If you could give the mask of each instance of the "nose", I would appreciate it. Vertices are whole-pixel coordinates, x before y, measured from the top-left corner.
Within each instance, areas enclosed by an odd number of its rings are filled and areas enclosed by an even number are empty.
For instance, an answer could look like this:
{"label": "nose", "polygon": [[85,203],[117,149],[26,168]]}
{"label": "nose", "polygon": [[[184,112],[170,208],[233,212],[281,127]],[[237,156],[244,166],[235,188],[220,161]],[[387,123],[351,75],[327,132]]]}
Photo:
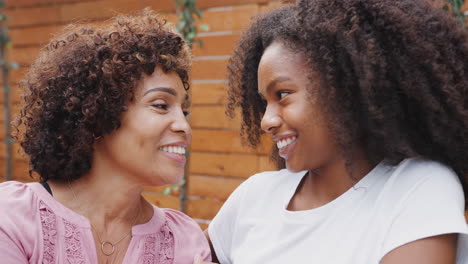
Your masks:
{"label": "nose", "polygon": [[174,120],[171,125],[171,130],[178,133],[184,133],[187,138],[190,139],[191,133],[191,128],[189,124],[187,119],[182,110],[179,111],[178,110]]}
{"label": "nose", "polygon": [[267,105],[265,112],[261,121],[261,128],[267,133],[273,133],[278,129],[281,124],[281,118],[278,113],[274,106]]}

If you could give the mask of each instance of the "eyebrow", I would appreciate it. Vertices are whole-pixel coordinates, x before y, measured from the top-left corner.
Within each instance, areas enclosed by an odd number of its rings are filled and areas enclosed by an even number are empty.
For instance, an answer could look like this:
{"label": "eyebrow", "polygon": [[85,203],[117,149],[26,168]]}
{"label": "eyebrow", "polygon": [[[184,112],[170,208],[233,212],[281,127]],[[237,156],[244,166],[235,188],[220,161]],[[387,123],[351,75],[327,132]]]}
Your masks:
{"label": "eyebrow", "polygon": [[172,88],[164,87],[155,87],[157,88],[153,88],[146,91],[143,95],[144,96],[148,94],[149,93],[159,91],[165,92],[170,94],[174,96],[177,96],[177,92]]}
{"label": "eyebrow", "polygon": [[[174,96],[177,96],[177,91],[176,93],[175,89],[166,87],[155,87],[157,88],[153,88],[146,91],[143,95],[144,96],[149,93],[154,92],[160,91],[168,93]],[[188,93],[186,93],[184,98],[186,102],[188,102],[189,106],[191,103],[191,101],[189,96]]]}
{"label": "eyebrow", "polygon": [[[279,76],[269,83],[266,88],[266,93],[267,93],[272,89],[279,83],[291,80],[289,77],[283,76]],[[264,97],[263,96],[259,90],[259,92],[260,96]]]}

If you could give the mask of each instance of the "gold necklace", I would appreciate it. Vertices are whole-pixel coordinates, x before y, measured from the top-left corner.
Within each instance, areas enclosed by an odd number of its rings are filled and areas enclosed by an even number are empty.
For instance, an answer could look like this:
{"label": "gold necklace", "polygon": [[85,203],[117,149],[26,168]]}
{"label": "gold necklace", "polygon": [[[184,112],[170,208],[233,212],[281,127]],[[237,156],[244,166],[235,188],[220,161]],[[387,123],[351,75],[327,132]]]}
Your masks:
{"label": "gold necklace", "polygon": [[[98,231],[97,233],[96,227],[95,229],[91,222],[92,221],[89,221],[91,228],[96,234],[98,238],[99,242],[101,246],[101,251],[104,255],[108,257],[112,255],[115,251],[115,247],[132,233],[132,228],[129,229],[131,230],[116,242],[114,243],[113,243],[109,241],[102,241],[102,240]],[[77,200],[77,197],[73,189],[70,181],[68,181],[68,186],[72,193],[75,201]],[[141,208],[141,206],[140,206],[137,214],[133,221],[132,225],[131,226],[133,227],[135,224],[140,214]],[[111,248],[106,250],[106,246]],[[79,205],[79,208],[81,208],[81,205]]]}

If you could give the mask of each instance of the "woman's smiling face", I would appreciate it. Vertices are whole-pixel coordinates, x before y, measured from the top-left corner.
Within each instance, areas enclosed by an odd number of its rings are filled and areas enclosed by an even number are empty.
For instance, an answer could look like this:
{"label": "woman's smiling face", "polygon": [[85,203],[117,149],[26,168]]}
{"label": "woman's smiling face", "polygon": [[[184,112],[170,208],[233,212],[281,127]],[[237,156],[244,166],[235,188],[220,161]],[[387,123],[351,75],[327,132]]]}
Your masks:
{"label": "woman's smiling face", "polygon": [[264,131],[271,134],[279,149],[279,155],[285,160],[287,168],[291,171],[314,170],[325,166],[339,156],[337,145],[318,100],[318,95],[313,91],[318,89],[318,85],[309,80],[310,68],[302,57],[300,53],[295,53],[289,48],[279,42],[273,42],[265,51],[261,59],[258,70],[258,90],[267,103],[264,115],[261,121],[261,126]]}
{"label": "woman's smiling face", "polygon": [[188,107],[188,96],[180,78],[175,72],[163,72],[161,68],[157,67],[152,75],[144,75],[135,89],[135,99],[129,103],[127,111],[122,114],[121,125],[118,129],[97,141],[95,155],[102,154],[100,158],[104,158],[111,164],[127,175],[146,185],[159,185],[179,183],[183,176],[186,161],[185,150],[191,142],[191,129],[186,118]]}

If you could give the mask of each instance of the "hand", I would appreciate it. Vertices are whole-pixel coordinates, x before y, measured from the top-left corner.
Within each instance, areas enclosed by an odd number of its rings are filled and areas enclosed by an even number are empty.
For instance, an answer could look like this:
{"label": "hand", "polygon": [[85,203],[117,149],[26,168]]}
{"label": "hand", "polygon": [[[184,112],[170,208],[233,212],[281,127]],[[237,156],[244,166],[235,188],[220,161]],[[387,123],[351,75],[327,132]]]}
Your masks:
{"label": "hand", "polygon": [[199,255],[196,255],[194,259],[194,263],[192,264],[217,264],[213,262],[207,262],[203,261]]}

